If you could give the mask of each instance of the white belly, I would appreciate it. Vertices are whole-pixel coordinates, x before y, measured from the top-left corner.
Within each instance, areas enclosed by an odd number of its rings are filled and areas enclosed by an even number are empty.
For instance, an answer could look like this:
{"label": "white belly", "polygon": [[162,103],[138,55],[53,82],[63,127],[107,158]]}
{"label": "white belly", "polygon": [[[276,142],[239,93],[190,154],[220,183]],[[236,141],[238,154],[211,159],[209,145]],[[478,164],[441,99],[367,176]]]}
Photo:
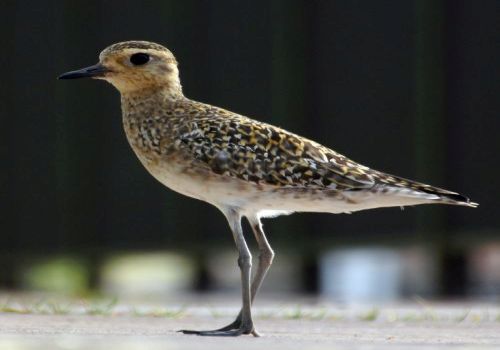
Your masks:
{"label": "white belly", "polygon": [[207,202],[219,208],[231,207],[240,209],[242,215],[247,216],[257,215],[261,217],[270,217],[297,212],[349,213],[356,211],[380,207],[404,206],[434,202],[432,200],[407,196],[396,196],[392,194],[386,194],[363,192],[340,193],[332,191],[326,191],[291,188],[284,188],[278,189],[272,186],[263,186],[237,179],[192,169],[187,170],[182,164],[174,162],[166,163],[157,166],[141,158],[141,161],[152,175],[165,186],[181,194]]}

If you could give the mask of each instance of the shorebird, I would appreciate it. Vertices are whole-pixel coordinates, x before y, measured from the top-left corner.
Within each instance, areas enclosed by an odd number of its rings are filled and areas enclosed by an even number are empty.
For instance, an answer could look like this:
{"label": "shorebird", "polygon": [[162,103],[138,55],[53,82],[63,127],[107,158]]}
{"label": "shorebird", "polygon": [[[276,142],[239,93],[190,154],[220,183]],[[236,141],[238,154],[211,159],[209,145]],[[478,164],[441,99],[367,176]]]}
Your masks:
{"label": "shorebird", "polygon": [[[237,262],[241,271],[242,297],[242,309],[234,322],[220,329],[204,331],[183,330],[184,333],[208,336],[235,336],[243,334],[259,335],[252,320],[251,305],[273,260],[274,253],[265,236],[261,222],[262,218],[300,212],[348,213],[371,208],[428,204],[447,204],[476,207],[468,198],[457,193],[388,174],[363,166],[336,152],[313,141],[279,128],[218,107],[192,100],[184,96],[180,81],[177,61],[171,51],[159,44],[143,41],[128,41],[114,44],[103,50],[96,65],[63,74],[58,79],[92,78],[105,80],[120,91],[123,124],[128,141],[140,161],[153,177],[169,188],[180,193],[209,203],[220,209],[229,223],[239,255]],[[241,223],[243,216],[250,222],[260,252],[257,270],[251,282],[252,257],[243,234]]]}

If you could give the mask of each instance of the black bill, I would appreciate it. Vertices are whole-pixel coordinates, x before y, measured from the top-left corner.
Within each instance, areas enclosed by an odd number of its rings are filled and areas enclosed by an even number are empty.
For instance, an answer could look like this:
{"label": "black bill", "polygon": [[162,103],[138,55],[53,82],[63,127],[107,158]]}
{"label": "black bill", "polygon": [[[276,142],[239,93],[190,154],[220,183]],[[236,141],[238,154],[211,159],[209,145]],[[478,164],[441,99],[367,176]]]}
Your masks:
{"label": "black bill", "polygon": [[58,77],[58,79],[71,79],[86,78],[91,77],[89,78],[97,77],[101,77],[106,73],[110,71],[105,67],[99,63],[98,64],[78,70],[68,72],[63,74]]}

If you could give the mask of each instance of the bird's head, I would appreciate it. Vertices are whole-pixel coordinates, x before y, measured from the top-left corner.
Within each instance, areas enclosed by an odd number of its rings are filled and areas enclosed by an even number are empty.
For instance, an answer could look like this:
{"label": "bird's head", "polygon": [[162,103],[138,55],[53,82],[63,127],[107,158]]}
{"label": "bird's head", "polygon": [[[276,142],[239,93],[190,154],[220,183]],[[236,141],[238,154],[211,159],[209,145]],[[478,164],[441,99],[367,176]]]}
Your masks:
{"label": "bird's head", "polygon": [[182,95],[182,92],[176,60],[173,54],[168,49],[161,45],[155,43],[144,41],[127,41],[114,44],[108,47],[101,52],[99,56],[99,63],[92,66],[62,74],[58,79],[92,78],[106,80],[114,86],[123,94],[159,89],[163,89],[172,94],[178,94]]}

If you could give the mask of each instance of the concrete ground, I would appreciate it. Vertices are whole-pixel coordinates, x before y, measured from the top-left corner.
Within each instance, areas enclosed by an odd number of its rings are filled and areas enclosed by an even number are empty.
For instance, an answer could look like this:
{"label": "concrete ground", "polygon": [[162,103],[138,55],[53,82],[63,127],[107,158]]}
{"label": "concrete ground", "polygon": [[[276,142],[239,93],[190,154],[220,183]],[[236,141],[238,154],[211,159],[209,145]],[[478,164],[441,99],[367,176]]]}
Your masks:
{"label": "concrete ground", "polygon": [[443,349],[500,349],[500,306],[493,304],[424,304],[416,302],[389,306],[373,307],[345,306],[320,303],[303,303],[299,305],[268,303],[256,308],[256,324],[263,337],[244,336],[236,338],[217,338],[184,335],[175,331],[182,329],[213,329],[229,323],[238,309],[237,302],[221,303],[210,301],[204,304],[202,299],[198,304],[181,307],[159,308],[155,306],[132,307],[120,304],[96,307],[86,303],[64,307],[41,303],[35,307],[24,308],[10,301],[0,314],[0,349],[12,350],[51,349],[202,349],[207,350],[244,349],[274,350],[287,349]]}

